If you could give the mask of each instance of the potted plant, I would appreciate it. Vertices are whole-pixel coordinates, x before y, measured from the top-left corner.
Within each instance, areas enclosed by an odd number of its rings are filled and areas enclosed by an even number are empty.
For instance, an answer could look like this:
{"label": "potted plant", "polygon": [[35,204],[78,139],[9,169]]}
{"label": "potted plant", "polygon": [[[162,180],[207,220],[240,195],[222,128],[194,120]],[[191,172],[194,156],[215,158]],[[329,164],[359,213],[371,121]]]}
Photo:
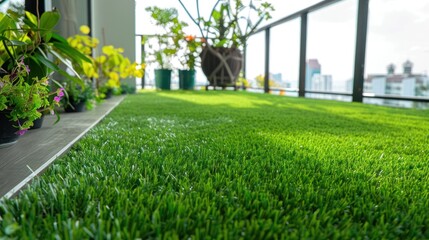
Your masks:
{"label": "potted plant", "polygon": [[245,90],[250,87],[250,84],[248,80],[242,76],[242,73],[240,73],[236,83],[237,83],[237,86],[241,87],[242,90]]}
{"label": "potted plant", "polygon": [[72,81],[65,81],[63,85],[66,92],[67,97],[63,99],[62,104],[66,112],[83,112],[88,109],[92,109],[95,99],[95,94],[91,85],[91,81],[85,80],[83,86]]}
{"label": "potted plant", "polygon": [[226,87],[228,85],[236,85],[236,81],[242,68],[242,49],[246,44],[249,37],[263,21],[271,18],[270,12],[274,10],[273,6],[269,3],[255,0],[250,0],[246,6],[242,0],[217,0],[213,6],[210,16],[207,18],[201,17],[200,12],[199,5],[197,0],[197,13],[198,17],[196,18],[189,12],[182,0],[178,0],[190,18],[198,27],[204,40],[204,44],[203,49],[200,55],[201,59],[201,67],[209,82],[209,85]]}
{"label": "potted plant", "polygon": [[156,36],[157,41],[156,45],[149,43],[149,47],[152,51],[154,57],[153,61],[157,63],[158,67],[155,71],[155,82],[156,88],[161,89],[168,90],[170,89],[172,66],[172,59],[177,53],[180,48],[180,44],[184,36],[183,27],[187,26],[187,24],[178,20],[178,16],[177,9],[169,8],[164,9],[157,7],[149,7],[145,10],[149,12],[155,24],[163,29],[164,33]]}
{"label": "potted plant", "polygon": [[193,90],[195,87],[195,77],[196,73],[195,69],[196,63],[199,53],[201,47],[201,43],[194,35],[189,35],[184,38],[186,47],[183,56],[182,60],[182,64],[187,68],[179,70],[179,88],[186,90]]}
{"label": "potted plant", "polygon": [[63,105],[66,112],[82,112],[93,107],[93,103],[95,99],[95,92],[92,86],[92,78],[98,78],[98,74],[94,66],[95,64],[92,55],[93,48],[97,47],[99,43],[98,39],[89,36],[90,28],[84,24],[80,28],[80,34],[77,34],[68,38],[67,41],[71,46],[89,58],[91,61],[80,64],[76,62],[72,63],[74,70],[83,78],[83,84],[78,84],[65,78],[62,83],[66,91],[66,97],[63,101]]}
{"label": "potted plant", "polygon": [[22,58],[11,71],[3,75],[0,79],[0,148],[9,146],[15,143],[18,139],[18,137],[24,135],[30,127],[32,127],[34,121],[42,116],[42,112],[47,110],[53,114],[55,106],[59,106],[59,103],[64,94],[63,88],[59,88],[55,91],[51,91],[49,85],[48,77],[40,78],[36,77],[30,80],[27,79],[30,69],[24,62]]}
{"label": "potted plant", "polygon": [[114,92],[120,94],[121,92],[120,88],[121,84],[120,80],[129,77],[136,77],[141,78],[143,75],[144,65],[133,62],[133,63],[127,58],[123,56],[123,48],[116,48],[112,45],[102,46],[102,55],[95,58],[95,65],[97,73],[96,82],[96,86],[99,92],[105,98],[110,98]]}
{"label": "potted plant", "polygon": [[17,140],[17,136],[22,135],[32,126],[34,121],[42,116],[42,112],[47,111],[54,113],[54,108],[64,95],[64,89],[60,87],[54,88],[55,81],[50,78],[52,73],[56,71],[77,82],[80,80],[61,70],[48,56],[48,52],[61,61],[66,63],[65,56],[78,62],[86,59],[83,55],[76,51],[68,45],[64,38],[54,33],[54,28],[60,17],[59,13],[55,11],[49,11],[42,14],[39,18],[28,12],[24,15],[10,10],[7,14],[0,14],[0,94],[0,109],[2,117],[0,128],[0,142],[3,146],[12,144]]}
{"label": "potted plant", "polygon": [[[92,89],[90,83],[90,79],[95,79],[96,94],[100,98],[110,98],[115,91],[121,94],[121,85],[120,80],[131,76],[136,77],[142,77],[144,69],[144,64],[131,63],[131,61],[122,54],[124,50],[121,48],[116,48],[112,45],[104,46],[102,48],[102,54],[94,59],[92,56],[93,49],[97,47],[99,43],[98,39],[89,36],[90,28],[84,25],[80,27],[81,33],[68,38],[69,44],[81,53],[86,55],[91,60],[88,62],[84,62],[83,64],[75,63],[73,65],[77,72],[86,79],[86,87],[74,84],[75,85],[67,85],[76,89],[71,90],[78,94],[78,90],[81,91],[80,96],[93,97],[94,95],[89,92],[88,88]],[[85,103],[88,107],[88,102]]]}

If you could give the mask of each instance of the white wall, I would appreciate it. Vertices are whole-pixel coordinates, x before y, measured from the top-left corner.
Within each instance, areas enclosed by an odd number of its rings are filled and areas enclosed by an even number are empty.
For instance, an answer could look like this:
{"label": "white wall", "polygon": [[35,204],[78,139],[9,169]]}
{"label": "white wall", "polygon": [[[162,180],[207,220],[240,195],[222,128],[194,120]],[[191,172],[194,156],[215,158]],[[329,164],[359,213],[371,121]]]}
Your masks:
{"label": "white wall", "polygon": [[[135,0],[92,0],[92,35],[100,40],[100,45],[112,45],[117,48],[120,47],[124,49],[124,55],[133,62],[135,61],[135,55],[136,51],[135,44]],[[125,81],[128,84],[135,87],[136,83],[134,78],[130,78]],[[101,51],[99,48],[97,52]]]}

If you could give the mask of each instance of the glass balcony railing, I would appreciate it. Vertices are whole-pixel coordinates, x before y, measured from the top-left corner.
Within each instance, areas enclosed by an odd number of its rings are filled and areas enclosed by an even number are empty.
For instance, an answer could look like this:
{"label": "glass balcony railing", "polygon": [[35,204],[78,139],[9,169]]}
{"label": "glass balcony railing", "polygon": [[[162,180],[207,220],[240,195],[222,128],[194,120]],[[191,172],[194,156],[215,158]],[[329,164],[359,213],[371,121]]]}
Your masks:
{"label": "glass balcony railing", "polygon": [[429,23],[429,19],[424,10],[429,8],[429,3],[425,0],[416,0],[411,3],[404,0],[392,2],[385,0],[374,1],[364,0],[326,0],[310,2],[312,5],[288,15],[261,28],[249,39],[245,52],[244,74],[251,86],[250,91],[285,93],[290,96],[331,99],[403,107],[429,108],[429,78],[427,74],[429,69],[429,35],[423,30]]}

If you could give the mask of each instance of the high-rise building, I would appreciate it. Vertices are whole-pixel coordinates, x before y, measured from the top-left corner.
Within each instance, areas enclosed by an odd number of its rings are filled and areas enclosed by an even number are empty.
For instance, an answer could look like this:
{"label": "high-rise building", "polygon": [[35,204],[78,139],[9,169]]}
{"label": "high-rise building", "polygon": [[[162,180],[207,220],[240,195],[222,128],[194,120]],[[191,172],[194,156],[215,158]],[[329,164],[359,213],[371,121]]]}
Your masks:
{"label": "high-rise building", "polygon": [[[408,60],[403,65],[403,73],[399,74],[395,74],[395,65],[391,64],[387,65],[387,74],[370,74],[365,80],[364,85],[365,93],[371,93],[377,95],[411,96],[429,96],[429,77],[425,74],[412,74],[413,63]],[[414,103],[412,102],[400,102],[392,100],[372,99],[372,103],[405,107],[412,107]]]}
{"label": "high-rise building", "polygon": [[284,87],[288,88],[290,87],[290,83],[287,82],[283,80],[283,78],[282,73],[270,73],[270,79],[271,79],[275,82],[278,87]]}
{"label": "high-rise building", "polygon": [[314,74],[311,80],[311,90],[318,91],[325,91],[327,92],[332,91],[332,76],[330,75]]}
{"label": "high-rise building", "polygon": [[269,74],[271,75],[270,79],[274,79],[273,80],[280,83],[282,80],[282,73],[273,73]]}
{"label": "high-rise building", "polygon": [[306,90],[313,90],[312,87],[312,80],[314,75],[317,74],[321,74],[321,66],[317,59],[309,59],[306,64],[306,84],[305,86]]}

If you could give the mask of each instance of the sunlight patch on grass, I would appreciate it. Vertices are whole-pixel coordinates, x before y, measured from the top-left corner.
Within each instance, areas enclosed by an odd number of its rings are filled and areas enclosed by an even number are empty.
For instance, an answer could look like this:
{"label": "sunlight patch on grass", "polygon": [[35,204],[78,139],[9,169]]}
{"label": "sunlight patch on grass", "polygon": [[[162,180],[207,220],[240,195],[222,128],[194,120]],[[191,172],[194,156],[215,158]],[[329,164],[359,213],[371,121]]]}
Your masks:
{"label": "sunlight patch on grass", "polygon": [[264,105],[269,106],[273,104],[269,101],[258,98],[252,98],[250,94],[248,99],[244,100],[239,92],[235,92],[226,94],[221,91],[213,91],[211,92],[184,92],[180,95],[169,92],[164,92],[160,93],[161,96],[175,99],[189,102],[190,103],[203,105],[214,106],[218,105],[227,107],[238,108],[256,108]]}

